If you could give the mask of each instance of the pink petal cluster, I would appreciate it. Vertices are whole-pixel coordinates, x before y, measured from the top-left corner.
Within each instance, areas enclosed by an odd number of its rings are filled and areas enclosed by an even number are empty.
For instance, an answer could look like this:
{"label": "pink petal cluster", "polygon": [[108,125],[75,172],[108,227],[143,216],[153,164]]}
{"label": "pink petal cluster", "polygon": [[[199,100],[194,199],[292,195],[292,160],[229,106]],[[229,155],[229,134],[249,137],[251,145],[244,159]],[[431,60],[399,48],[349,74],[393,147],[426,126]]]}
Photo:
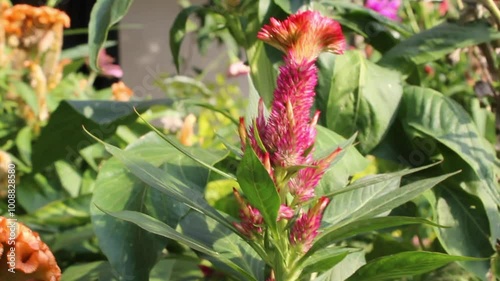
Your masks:
{"label": "pink petal cluster", "polygon": [[382,15],[392,20],[399,20],[398,13],[398,11],[401,5],[401,0],[367,0],[365,4],[365,8],[366,7],[377,12]]}
{"label": "pink petal cluster", "polygon": [[123,76],[123,72],[122,68],[118,65],[114,64],[115,60],[114,58],[110,56],[106,53],[105,49],[101,49],[98,55],[98,62],[97,60],[98,65],[101,70],[103,75],[105,76],[117,78],[122,78]]}
{"label": "pink petal cluster", "polygon": [[290,241],[292,245],[297,245],[302,248],[302,252],[307,252],[311,247],[314,239],[317,235],[321,222],[323,212],[329,202],[329,199],[325,197],[321,197],[318,201],[308,212],[301,215],[297,220],[293,226],[290,235]]}

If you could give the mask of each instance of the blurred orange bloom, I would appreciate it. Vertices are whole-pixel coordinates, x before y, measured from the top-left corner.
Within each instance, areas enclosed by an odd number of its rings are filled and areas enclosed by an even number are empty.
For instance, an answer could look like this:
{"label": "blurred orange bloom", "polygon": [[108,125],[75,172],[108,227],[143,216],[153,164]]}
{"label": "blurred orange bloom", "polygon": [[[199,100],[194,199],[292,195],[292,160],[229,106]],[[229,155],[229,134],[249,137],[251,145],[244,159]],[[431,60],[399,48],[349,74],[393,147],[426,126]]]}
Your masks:
{"label": "blurred orange bloom", "polygon": [[113,99],[117,101],[129,101],[133,94],[133,91],[128,87],[121,81],[120,81],[116,83],[113,83],[111,87],[112,89]]}
{"label": "blurred orange bloom", "polygon": [[52,253],[46,244],[40,238],[38,234],[22,224],[8,219],[4,217],[0,217],[0,280],[5,281],[59,281],[61,276],[61,271]]}

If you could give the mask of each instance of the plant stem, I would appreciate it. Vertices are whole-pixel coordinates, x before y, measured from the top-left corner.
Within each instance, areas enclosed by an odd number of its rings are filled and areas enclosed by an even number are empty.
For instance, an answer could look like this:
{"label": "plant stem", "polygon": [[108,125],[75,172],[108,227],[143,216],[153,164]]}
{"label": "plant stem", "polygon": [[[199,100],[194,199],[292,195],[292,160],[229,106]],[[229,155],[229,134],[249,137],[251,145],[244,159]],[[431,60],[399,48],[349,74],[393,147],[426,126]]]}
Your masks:
{"label": "plant stem", "polygon": [[410,24],[414,33],[419,33],[420,31],[420,29],[416,20],[415,13],[414,15],[413,11],[409,1],[403,1],[404,3],[405,10],[407,14],[410,21]]}
{"label": "plant stem", "polygon": [[494,17],[497,24],[497,28],[500,27],[500,11],[497,6],[493,0],[481,0],[480,2],[486,7],[493,16]]}

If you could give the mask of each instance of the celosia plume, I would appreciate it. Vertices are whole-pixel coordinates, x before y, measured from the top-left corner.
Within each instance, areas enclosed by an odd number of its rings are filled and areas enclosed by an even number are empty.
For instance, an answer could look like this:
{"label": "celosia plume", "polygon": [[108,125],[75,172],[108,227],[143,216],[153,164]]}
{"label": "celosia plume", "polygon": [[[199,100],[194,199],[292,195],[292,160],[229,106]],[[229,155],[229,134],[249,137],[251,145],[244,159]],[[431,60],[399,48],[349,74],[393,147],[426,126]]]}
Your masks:
{"label": "celosia plume", "polygon": [[318,234],[318,230],[321,224],[322,215],[324,210],[329,203],[329,199],[325,197],[321,197],[318,201],[308,212],[301,215],[299,219],[295,223],[292,228],[290,235],[290,241],[292,245],[296,245],[301,248],[303,252],[307,252],[311,247],[314,239]]}
{"label": "celosia plume", "polygon": [[[0,217],[0,280],[19,281],[60,281],[61,271],[52,253],[46,244],[42,242],[38,234],[34,232],[24,225],[15,221],[6,219],[5,217]],[[15,262],[11,263],[14,267],[12,268],[15,272],[8,271],[10,258],[15,256]],[[12,237],[15,244],[8,242]],[[14,248],[14,252],[10,251]]]}
{"label": "celosia plume", "polygon": [[[296,212],[294,208],[301,208],[304,202],[313,198],[315,188],[335,157],[341,152],[340,147],[323,159],[313,159],[314,145],[317,133],[316,128],[320,112],[310,113],[314,103],[318,69],[314,63],[321,52],[343,53],[345,42],[339,23],[312,11],[305,11],[289,16],[284,22],[271,18],[271,24],[264,26],[257,37],[284,52],[284,65],[280,67],[269,118],[264,115],[264,103],[260,100],[257,117],[247,130],[243,118],[240,121],[239,130],[242,148],[246,149],[247,145],[251,146],[274,181],[281,199],[278,220],[291,220]],[[310,249],[319,229],[323,212],[329,202],[328,198],[322,197],[309,211],[300,215],[289,230],[290,243],[296,246],[298,250],[305,253]],[[250,237],[257,233],[261,233],[264,227],[261,214],[241,198],[238,192],[234,193],[240,205],[240,215],[241,223],[234,224],[241,232]],[[289,194],[293,198],[289,203]]]}

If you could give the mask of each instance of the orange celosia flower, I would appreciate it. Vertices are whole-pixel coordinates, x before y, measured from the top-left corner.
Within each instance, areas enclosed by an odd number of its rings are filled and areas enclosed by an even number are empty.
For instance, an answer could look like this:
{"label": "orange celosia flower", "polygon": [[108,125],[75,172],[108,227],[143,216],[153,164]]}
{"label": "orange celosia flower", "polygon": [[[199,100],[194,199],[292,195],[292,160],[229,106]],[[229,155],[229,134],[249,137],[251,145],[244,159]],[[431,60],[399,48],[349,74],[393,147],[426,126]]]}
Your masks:
{"label": "orange celosia flower", "polygon": [[345,41],[340,24],[332,19],[321,16],[320,12],[309,11],[306,11],[291,15],[282,22],[274,18],[270,19],[271,23],[263,27],[256,37],[284,52],[288,54],[300,64],[303,60],[310,61],[315,60],[321,52],[330,52],[338,54],[342,54],[345,47]]}
{"label": "orange celosia flower", "polygon": [[16,5],[4,11],[3,16],[3,22],[6,35],[9,39],[9,43],[18,45],[23,48],[29,48],[36,44],[45,46],[39,46],[39,48],[48,48],[49,42],[53,40],[49,38],[44,38],[54,36],[47,32],[56,26],[65,27],[69,27],[70,23],[70,19],[67,14],[59,10],[47,6],[39,7],[29,6],[31,5],[19,4],[21,5]]}
{"label": "orange celosia flower", "polygon": [[[8,219],[4,217],[0,217],[0,280],[19,281],[60,281],[61,271],[52,253],[46,244],[42,242],[38,234],[22,224]],[[13,263],[9,264],[10,260],[10,256],[14,257],[15,252],[15,259],[12,258]],[[13,269],[16,273],[11,273]],[[9,240],[11,236],[13,239]]]}
{"label": "orange celosia flower", "polygon": [[128,87],[121,81],[112,84],[112,89],[113,99],[117,101],[129,101],[133,94],[133,91]]}

